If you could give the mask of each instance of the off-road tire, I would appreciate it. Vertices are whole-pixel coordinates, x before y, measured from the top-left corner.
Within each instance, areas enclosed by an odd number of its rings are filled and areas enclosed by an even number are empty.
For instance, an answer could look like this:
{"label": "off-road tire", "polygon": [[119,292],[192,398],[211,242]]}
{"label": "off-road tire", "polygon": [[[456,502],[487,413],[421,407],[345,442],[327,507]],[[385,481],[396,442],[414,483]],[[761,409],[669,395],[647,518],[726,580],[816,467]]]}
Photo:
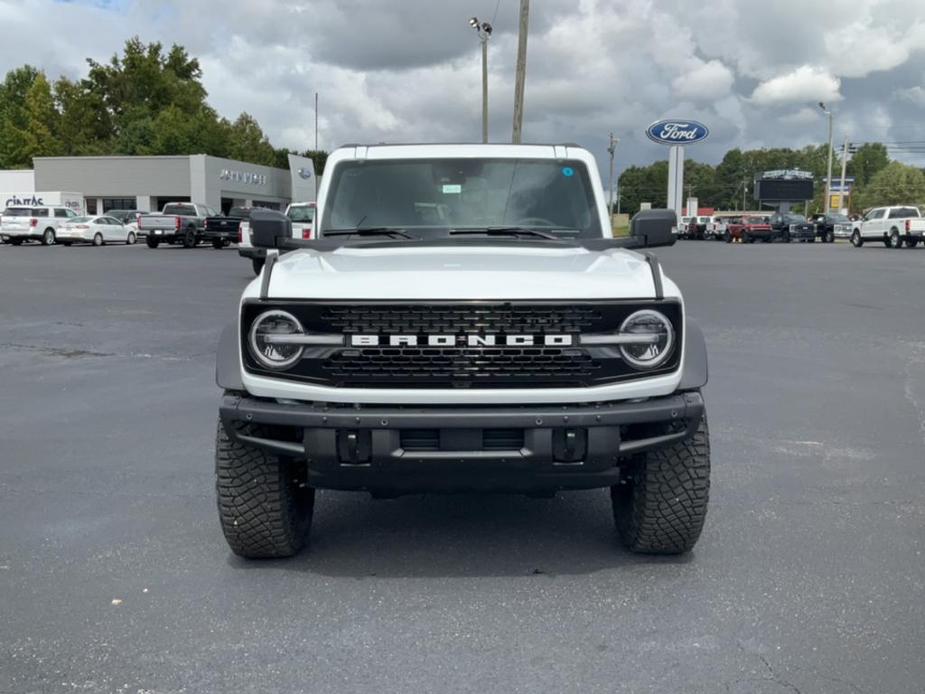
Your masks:
{"label": "off-road tire", "polygon": [[897,229],[893,228],[891,231],[889,239],[888,247],[899,249],[903,247],[903,241]]}
{"label": "off-road tire", "polygon": [[42,245],[49,246],[54,245],[56,240],[56,236],[55,232],[52,228],[48,228],[43,231],[41,241]]}
{"label": "off-road tire", "polygon": [[635,457],[627,469],[627,474],[620,484],[610,487],[615,522],[623,544],[633,552],[653,554],[679,554],[691,550],[701,534],[707,511],[710,483],[710,449],[707,423],[705,415],[694,436],[669,447],[650,451]]}
{"label": "off-road tire", "polygon": [[850,240],[851,244],[856,248],[863,247],[864,241],[860,234],[859,230],[853,230]]}
{"label": "off-road tire", "polygon": [[149,248],[154,249],[158,248],[160,242],[156,239],[155,239],[150,236],[146,237],[146,244]]}
{"label": "off-road tire", "polygon": [[252,258],[252,267],[255,274],[259,276],[265,263],[265,260],[262,258]]}
{"label": "off-road tire", "polygon": [[216,439],[216,485],[218,510],[221,526],[228,545],[236,555],[247,558],[279,558],[293,556],[302,548],[309,529],[314,506],[314,489],[307,486],[305,465],[273,455],[261,449],[243,444],[229,436],[219,420]]}

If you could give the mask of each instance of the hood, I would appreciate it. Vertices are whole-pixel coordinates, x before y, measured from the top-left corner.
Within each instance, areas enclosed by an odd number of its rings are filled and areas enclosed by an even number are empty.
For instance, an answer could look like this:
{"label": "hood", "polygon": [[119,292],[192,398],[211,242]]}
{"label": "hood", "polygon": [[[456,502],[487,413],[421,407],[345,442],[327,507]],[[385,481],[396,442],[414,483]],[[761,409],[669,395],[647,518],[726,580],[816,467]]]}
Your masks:
{"label": "hood", "polygon": [[[434,300],[549,299],[654,298],[655,289],[650,267],[642,255],[629,251],[617,249],[594,251],[579,247],[560,248],[519,246],[490,243],[485,245],[465,246],[342,247],[332,251],[298,250],[282,256],[272,269],[268,295],[273,298]],[[677,289],[666,277],[664,281],[664,296],[678,296]],[[251,284],[249,294],[259,294],[261,277]]]}

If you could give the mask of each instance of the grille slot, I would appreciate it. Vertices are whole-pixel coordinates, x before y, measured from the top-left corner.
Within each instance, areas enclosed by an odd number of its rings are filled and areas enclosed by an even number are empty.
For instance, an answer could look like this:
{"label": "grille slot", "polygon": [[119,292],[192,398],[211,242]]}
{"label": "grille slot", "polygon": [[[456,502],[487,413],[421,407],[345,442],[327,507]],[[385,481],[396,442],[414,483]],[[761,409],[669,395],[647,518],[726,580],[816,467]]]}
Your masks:
{"label": "grille slot", "polygon": [[389,333],[412,334],[547,333],[579,333],[587,330],[602,316],[594,307],[518,305],[464,306],[393,306],[332,306],[324,309],[322,319],[333,327],[335,332],[350,334],[370,334]]}
{"label": "grille slot", "polygon": [[524,433],[523,429],[483,429],[482,434],[483,443],[482,446],[484,450],[518,450],[524,447]]}

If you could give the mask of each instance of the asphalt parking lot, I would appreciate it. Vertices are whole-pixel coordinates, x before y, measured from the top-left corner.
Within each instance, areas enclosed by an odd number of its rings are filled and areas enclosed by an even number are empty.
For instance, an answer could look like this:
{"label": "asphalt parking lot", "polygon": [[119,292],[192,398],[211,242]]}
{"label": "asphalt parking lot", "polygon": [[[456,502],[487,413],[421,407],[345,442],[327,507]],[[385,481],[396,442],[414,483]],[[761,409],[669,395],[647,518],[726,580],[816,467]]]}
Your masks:
{"label": "asphalt parking lot", "polygon": [[218,527],[213,492],[213,441],[219,393],[213,382],[213,353],[220,329],[233,319],[238,293],[253,274],[233,250],[0,246],[0,692],[541,691],[626,692],[922,692],[925,677],[925,355],[925,250],[852,249],[849,245],[755,245],[685,242],[659,253],[708,338],[712,380],[706,391],[713,442],[713,495],[705,532],[694,553],[678,559],[630,556],[618,546],[605,491],[564,494],[550,501],[503,496],[413,496],[385,502],[347,493],[320,493],[310,549],[292,561],[247,563],[230,555]]}

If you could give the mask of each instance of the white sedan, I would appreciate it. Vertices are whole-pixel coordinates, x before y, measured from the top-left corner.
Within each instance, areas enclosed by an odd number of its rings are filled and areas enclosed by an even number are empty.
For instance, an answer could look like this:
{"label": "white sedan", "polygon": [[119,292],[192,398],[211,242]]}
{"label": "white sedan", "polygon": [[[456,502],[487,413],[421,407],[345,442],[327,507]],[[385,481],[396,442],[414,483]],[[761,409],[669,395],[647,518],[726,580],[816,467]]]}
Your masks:
{"label": "white sedan", "polygon": [[124,243],[130,245],[135,243],[137,239],[137,232],[130,226],[123,225],[120,221],[113,217],[103,215],[101,216],[91,216],[77,217],[70,219],[59,227],[56,237],[57,243],[68,246],[74,243],[90,243],[97,246],[112,242]]}

